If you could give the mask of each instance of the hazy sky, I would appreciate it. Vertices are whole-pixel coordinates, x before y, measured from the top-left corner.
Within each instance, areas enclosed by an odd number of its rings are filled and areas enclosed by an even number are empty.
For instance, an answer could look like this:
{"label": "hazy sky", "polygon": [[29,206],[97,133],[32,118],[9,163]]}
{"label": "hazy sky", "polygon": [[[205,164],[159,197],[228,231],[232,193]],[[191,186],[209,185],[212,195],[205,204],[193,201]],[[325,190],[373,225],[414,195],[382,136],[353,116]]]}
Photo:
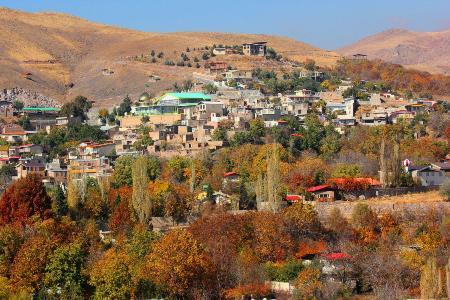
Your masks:
{"label": "hazy sky", "polygon": [[450,0],[283,0],[217,0],[130,0],[124,1],[106,0],[0,0],[0,5],[31,12],[52,11],[68,13],[97,22],[146,31],[161,32],[184,31],[211,31],[274,34],[288,36],[325,49],[334,49],[356,41],[366,36],[391,28],[402,28],[419,31],[436,31],[450,28]]}

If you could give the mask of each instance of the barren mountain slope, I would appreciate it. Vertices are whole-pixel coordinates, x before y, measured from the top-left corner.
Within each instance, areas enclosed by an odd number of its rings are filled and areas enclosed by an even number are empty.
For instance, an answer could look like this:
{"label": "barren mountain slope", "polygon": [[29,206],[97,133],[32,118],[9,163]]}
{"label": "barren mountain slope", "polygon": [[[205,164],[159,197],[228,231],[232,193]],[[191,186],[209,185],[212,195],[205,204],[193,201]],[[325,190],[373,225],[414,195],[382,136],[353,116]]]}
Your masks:
{"label": "barren mountain slope", "polygon": [[[232,45],[255,41],[265,40],[282,55],[293,60],[303,61],[307,58],[311,58],[321,65],[331,65],[338,59],[337,54],[319,49],[289,38],[262,35],[213,33],[173,33],[163,34],[142,32],[98,24],[68,15],[56,13],[28,13],[0,8],[0,74],[0,88],[22,87],[65,101],[79,94],[85,95],[101,104],[117,102],[126,94],[137,95],[144,91],[156,93],[169,88],[174,82],[190,78],[195,68],[165,66],[162,62],[166,59],[179,60],[181,54],[188,47],[192,49],[217,44]],[[254,67],[268,63],[256,58],[231,56],[224,59],[236,66]],[[164,53],[164,57],[156,63],[141,62],[131,58],[142,54],[148,55],[151,50]],[[148,76],[152,74],[160,76],[162,81],[155,83],[148,83]],[[188,53],[190,57],[201,57],[201,51]]]}
{"label": "barren mountain slope", "polygon": [[407,67],[428,71],[434,73],[439,73],[450,74],[450,30],[435,32],[415,32],[399,29],[392,29],[363,39],[353,44],[337,50],[338,53],[347,56],[358,53],[367,54],[369,59],[378,58],[391,62],[401,64]]}

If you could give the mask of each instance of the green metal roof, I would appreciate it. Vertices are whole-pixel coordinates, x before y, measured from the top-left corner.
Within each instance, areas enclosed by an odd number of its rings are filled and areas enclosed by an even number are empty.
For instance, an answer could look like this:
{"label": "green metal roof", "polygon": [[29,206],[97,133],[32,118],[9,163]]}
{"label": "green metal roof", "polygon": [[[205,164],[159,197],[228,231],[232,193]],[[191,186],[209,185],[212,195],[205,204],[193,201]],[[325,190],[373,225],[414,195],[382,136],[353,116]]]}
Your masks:
{"label": "green metal roof", "polygon": [[57,111],[61,110],[59,108],[49,107],[25,107],[21,110],[26,111]]}
{"label": "green metal roof", "polygon": [[186,92],[182,92],[180,93],[167,93],[170,95],[176,98],[181,100],[184,99],[198,99],[207,100],[211,100],[211,96],[203,93],[196,93]]}

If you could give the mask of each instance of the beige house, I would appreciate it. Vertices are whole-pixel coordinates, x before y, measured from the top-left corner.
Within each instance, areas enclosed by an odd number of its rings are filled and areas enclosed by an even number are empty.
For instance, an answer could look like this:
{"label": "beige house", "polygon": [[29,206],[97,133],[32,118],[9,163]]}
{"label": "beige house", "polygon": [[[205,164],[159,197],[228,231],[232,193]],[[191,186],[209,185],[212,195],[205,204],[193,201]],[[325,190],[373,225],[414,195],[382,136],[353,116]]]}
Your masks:
{"label": "beige house", "polygon": [[266,54],[267,48],[266,44],[268,43],[266,42],[257,42],[253,43],[244,43],[242,47],[244,55],[251,56],[259,56],[264,57]]}

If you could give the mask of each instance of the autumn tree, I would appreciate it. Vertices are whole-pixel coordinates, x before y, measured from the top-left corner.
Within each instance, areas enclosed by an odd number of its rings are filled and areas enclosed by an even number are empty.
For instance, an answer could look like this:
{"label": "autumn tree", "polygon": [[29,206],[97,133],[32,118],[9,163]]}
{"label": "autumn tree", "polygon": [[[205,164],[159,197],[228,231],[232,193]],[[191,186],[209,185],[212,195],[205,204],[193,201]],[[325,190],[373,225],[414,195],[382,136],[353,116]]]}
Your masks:
{"label": "autumn tree", "polygon": [[298,299],[314,299],[318,297],[320,289],[322,288],[323,284],[320,280],[320,276],[321,274],[320,270],[312,266],[306,266],[299,274],[294,284],[296,288],[296,295]]}
{"label": "autumn tree", "polygon": [[47,194],[44,186],[41,180],[41,177],[36,175],[31,175],[20,179],[13,183],[3,194],[0,200],[0,223],[3,224],[19,222],[20,223],[24,223],[30,217],[36,215],[42,219],[48,218],[51,214],[51,199]]}
{"label": "autumn tree", "polygon": [[90,278],[89,283],[95,288],[94,299],[130,299],[131,293],[131,275],[130,270],[129,257],[123,253],[119,253],[114,249],[109,249],[104,255],[104,257],[94,263],[90,270]]}
{"label": "autumn tree", "polygon": [[147,259],[147,273],[151,280],[157,284],[166,287],[169,294],[173,297],[193,297],[197,293],[206,293],[212,275],[211,273],[212,267],[210,259],[204,249],[191,233],[183,229],[175,229],[153,244],[153,248]]}

